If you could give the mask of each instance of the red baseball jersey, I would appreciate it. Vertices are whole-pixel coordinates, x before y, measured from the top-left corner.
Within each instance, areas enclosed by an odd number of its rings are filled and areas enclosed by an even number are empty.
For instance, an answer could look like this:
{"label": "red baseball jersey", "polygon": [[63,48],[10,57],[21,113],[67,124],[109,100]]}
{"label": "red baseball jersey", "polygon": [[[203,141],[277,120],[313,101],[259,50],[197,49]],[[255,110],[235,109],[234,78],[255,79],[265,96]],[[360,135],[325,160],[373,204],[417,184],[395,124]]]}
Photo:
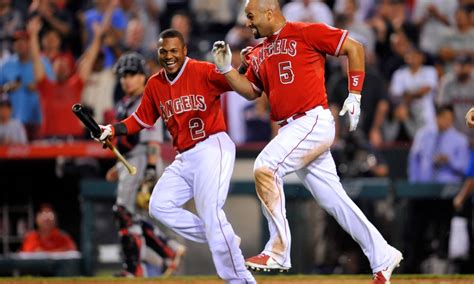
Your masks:
{"label": "red baseball jersey", "polygon": [[173,145],[177,151],[182,152],[192,147],[197,143],[218,132],[226,131],[226,126],[219,96],[224,92],[231,90],[224,76],[218,73],[214,64],[186,58],[183,66],[174,80],[169,80],[163,69],[148,80],[141,103],[133,116],[141,126],[147,128],[153,126],[156,120],[161,116],[173,138]]}
{"label": "red baseball jersey", "polygon": [[287,22],[279,32],[267,38],[259,44],[247,55],[250,65],[246,75],[258,92],[265,91],[269,99],[271,110],[271,118],[276,121],[286,119],[295,114],[301,113],[317,106],[328,107],[325,85],[325,66],[326,54],[338,56],[344,41],[347,37],[348,31],[329,26],[323,23],[313,23]]}

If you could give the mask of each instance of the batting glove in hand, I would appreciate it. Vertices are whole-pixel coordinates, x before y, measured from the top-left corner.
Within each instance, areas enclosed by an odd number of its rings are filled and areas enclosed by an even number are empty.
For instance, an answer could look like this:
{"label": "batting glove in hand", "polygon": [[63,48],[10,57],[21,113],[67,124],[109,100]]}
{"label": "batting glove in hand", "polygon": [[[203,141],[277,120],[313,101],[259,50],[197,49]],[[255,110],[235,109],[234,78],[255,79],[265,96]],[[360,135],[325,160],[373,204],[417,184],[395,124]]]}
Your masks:
{"label": "batting glove in hand", "polygon": [[342,109],[339,113],[340,116],[342,116],[347,112],[349,117],[350,127],[349,126],[349,131],[354,131],[356,128],[359,120],[360,112],[360,107],[361,95],[352,93],[349,93],[349,94],[345,101],[344,102]]}
{"label": "batting glove in hand", "polygon": [[113,138],[114,134],[114,130],[112,125],[110,124],[109,124],[105,126],[101,125],[99,125],[99,126],[102,131],[102,132],[98,139],[100,143],[101,142],[103,143],[107,140],[109,140]]}
{"label": "batting glove in hand", "polygon": [[229,45],[227,44],[223,41],[216,41],[213,45],[212,51],[212,55],[214,60],[214,62],[219,72],[219,73],[224,74],[229,72],[233,69],[231,65],[231,61],[232,57],[231,51]]}

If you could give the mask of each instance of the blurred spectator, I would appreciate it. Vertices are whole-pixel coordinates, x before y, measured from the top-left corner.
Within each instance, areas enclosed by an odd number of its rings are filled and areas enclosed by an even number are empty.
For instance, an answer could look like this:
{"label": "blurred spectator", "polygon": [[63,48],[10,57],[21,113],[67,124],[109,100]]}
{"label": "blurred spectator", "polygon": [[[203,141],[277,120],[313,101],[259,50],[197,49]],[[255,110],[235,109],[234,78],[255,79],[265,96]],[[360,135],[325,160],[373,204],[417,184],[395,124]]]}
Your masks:
{"label": "blurred spectator", "polygon": [[75,251],[77,250],[76,245],[71,237],[66,233],[59,230],[57,223],[57,215],[50,204],[42,204],[40,207],[36,215],[36,223],[37,229],[26,234],[22,245],[21,252],[52,252]]}
{"label": "blurred spectator", "polygon": [[283,14],[288,21],[311,22],[322,22],[332,26],[334,25],[334,20],[332,12],[325,2],[317,0],[292,0],[292,1],[284,5],[282,9]]}
{"label": "blurred spectator", "polygon": [[416,0],[413,13],[413,20],[418,26],[420,30],[420,34],[419,45],[421,49],[431,55],[437,54],[441,41],[440,35],[447,31],[448,27],[454,24],[454,18],[455,12],[458,6],[458,0]]}
{"label": "blurred spectator", "polygon": [[467,55],[471,56],[474,55],[474,27],[470,21],[468,12],[465,7],[461,7],[456,11],[455,18],[455,23],[446,33],[437,36],[440,40],[440,44],[439,55],[441,59],[445,62],[449,70],[450,64],[453,60],[455,58],[460,55]]}
{"label": "blurred spectator", "polygon": [[472,57],[465,55],[463,55],[456,58],[454,65],[454,70],[449,72],[442,78],[440,86],[439,94],[436,102],[441,105],[450,104],[454,106],[455,119],[454,123],[456,128],[470,138],[471,146],[474,146],[474,132],[466,126],[465,117],[467,112],[474,103],[474,76],[473,71],[474,61]]}
{"label": "blurred spectator", "polygon": [[6,58],[10,53],[12,49],[12,36],[15,31],[20,29],[23,25],[23,19],[20,11],[16,10],[11,7],[11,0],[0,0],[0,66],[2,62],[2,58]]}
{"label": "blurred spectator", "polygon": [[467,137],[453,127],[454,119],[454,114],[452,106],[446,105],[437,108],[436,113],[436,125],[428,124],[417,132],[412,146],[410,150],[408,175],[410,182],[429,182],[452,183],[460,183],[463,177],[469,161],[469,147]]}
{"label": "blurred spectator", "polygon": [[27,144],[27,138],[25,129],[22,123],[15,119],[11,119],[12,109],[11,103],[8,98],[9,97],[5,94],[0,97],[0,145],[4,145]]}
{"label": "blurred spectator", "polygon": [[[374,11],[375,9],[375,2],[377,1],[371,0],[355,0],[357,1],[356,5],[357,9],[355,13],[355,19],[358,21],[364,21],[370,17]],[[340,14],[344,12],[347,8],[348,2],[348,0],[335,0],[334,11],[336,14]]]}
{"label": "blurred spectator", "polygon": [[[379,67],[382,71],[386,79],[390,80],[392,74],[399,65],[395,65],[400,61],[394,60],[404,56],[407,47],[413,44],[411,42],[416,42],[418,33],[416,27],[407,20],[405,10],[405,6],[401,0],[383,0],[377,5],[376,13],[368,22],[374,31],[376,38],[375,49],[379,62]],[[386,63],[390,63],[388,67]]]}
{"label": "blurred spectator", "polygon": [[63,39],[57,30],[51,29],[44,32],[41,37],[41,41],[42,51],[43,55],[47,57],[52,65],[54,66],[56,60],[60,60],[67,64],[69,69],[72,70],[75,68],[75,59],[73,55],[70,51],[63,51],[62,48]]}
{"label": "blurred spectator", "polygon": [[30,17],[33,16],[40,16],[43,23],[43,30],[56,30],[61,36],[65,40],[69,39],[69,38],[72,33],[73,25],[73,18],[70,12],[65,8],[66,0],[33,0],[30,5],[29,10]]}
{"label": "blurred spectator", "polygon": [[164,0],[166,4],[165,3],[165,8],[164,12],[160,18],[160,25],[163,30],[166,29],[170,28],[171,18],[177,11],[185,11],[189,13],[190,11],[190,0]]}
{"label": "blurred spectator", "polygon": [[398,69],[394,74],[391,81],[389,90],[390,90],[391,99],[397,108],[407,108],[408,115],[414,122],[416,130],[421,128],[435,120],[435,116],[434,101],[438,87],[438,77],[436,69],[431,66],[424,65],[425,56],[420,50],[413,48],[405,54],[404,59],[407,66]]}
{"label": "blurred spectator", "polygon": [[[12,104],[13,114],[13,118],[20,120],[26,127],[28,139],[32,140],[38,137],[42,119],[40,100],[37,91],[37,87],[34,80],[33,69],[33,64],[31,58],[31,47],[28,33],[24,30],[20,30],[15,32],[13,36],[14,40],[14,45],[15,54],[4,63],[0,68],[0,85],[4,85],[15,86],[8,90]],[[55,80],[54,72],[48,59],[42,56],[41,60],[44,67],[46,76],[51,80]]]}
{"label": "blurred spectator", "polygon": [[[229,44],[232,50],[236,49],[237,51],[236,55],[240,65],[240,50],[248,46],[255,46],[258,42],[253,35],[252,30],[243,25],[237,24],[231,28],[227,33],[225,37],[225,41]],[[237,64],[236,68],[239,66]]]}
{"label": "blurred spectator", "polygon": [[159,19],[165,7],[165,0],[122,0],[122,7],[128,18],[129,19],[125,35],[125,45],[130,50],[138,51],[146,53],[147,52],[156,49],[156,44],[161,28],[160,29]]}
{"label": "blurred spectator", "polygon": [[389,81],[391,80],[394,72],[405,64],[404,57],[407,52],[412,49],[414,45],[403,31],[399,31],[392,34],[389,40],[390,49],[387,51],[386,55],[380,56],[382,54],[378,54],[377,58],[378,64],[377,63],[378,68],[381,72],[385,79]]}
{"label": "blurred spectator", "polygon": [[344,9],[337,16],[337,27],[345,29],[349,31],[349,35],[360,42],[364,45],[367,59],[368,63],[372,63],[376,60],[374,58],[375,54],[375,36],[374,32],[368,24],[361,20],[356,17],[356,13],[358,9],[358,0],[345,0]]}
{"label": "blurred spectator", "polygon": [[92,43],[85,52],[80,61],[77,70],[72,69],[69,63],[63,58],[57,58],[52,66],[58,81],[51,81],[45,75],[45,70],[41,60],[39,41],[39,32],[41,25],[40,19],[36,17],[31,19],[28,25],[28,30],[31,40],[32,57],[34,66],[34,75],[41,97],[41,102],[44,118],[42,129],[42,135],[46,137],[50,137],[54,136],[63,138],[69,136],[81,137],[83,133],[83,128],[80,122],[73,114],[70,109],[72,105],[80,101],[83,88],[92,70],[92,68],[100,49],[103,28],[99,23],[94,23],[94,38]]}
{"label": "blurred spectator", "polygon": [[188,53],[186,54],[190,57],[198,59],[204,59],[204,53],[208,51],[208,49],[206,46],[206,50],[202,51],[199,45],[199,39],[192,36],[192,20],[190,15],[185,11],[181,10],[176,12],[171,18],[171,25],[170,23],[171,28],[176,30],[180,32],[183,36],[186,44]]}
{"label": "blurred spectator", "polygon": [[86,11],[85,10],[83,21],[84,32],[83,39],[86,47],[91,44],[93,37],[93,23],[96,22],[103,24],[104,28],[104,34],[105,38],[103,42],[104,62],[104,67],[108,68],[112,66],[121,52],[120,45],[123,44],[123,40],[128,21],[127,17],[124,12],[120,7],[120,0],[94,0],[94,7]]}
{"label": "blurred spectator", "polygon": [[[386,117],[388,111],[389,105],[387,87],[383,78],[372,68],[367,65],[364,84],[362,89],[361,114],[358,127],[356,131],[362,132],[363,139],[372,145],[370,147],[378,147],[383,143],[382,130],[382,125]],[[329,104],[335,118],[336,126],[336,143],[340,142],[340,137],[346,137],[347,133],[340,132],[349,129],[346,127],[341,127],[341,122],[348,122],[345,117],[341,117],[337,115],[341,109],[347,94],[347,60],[344,58],[340,60],[340,69],[334,72],[327,84],[327,89]]]}
{"label": "blurred spectator", "polygon": [[209,33],[225,34],[229,29],[234,22],[235,16],[232,9],[235,8],[235,0],[191,0],[191,8],[192,14],[200,25],[199,30],[203,30]]}

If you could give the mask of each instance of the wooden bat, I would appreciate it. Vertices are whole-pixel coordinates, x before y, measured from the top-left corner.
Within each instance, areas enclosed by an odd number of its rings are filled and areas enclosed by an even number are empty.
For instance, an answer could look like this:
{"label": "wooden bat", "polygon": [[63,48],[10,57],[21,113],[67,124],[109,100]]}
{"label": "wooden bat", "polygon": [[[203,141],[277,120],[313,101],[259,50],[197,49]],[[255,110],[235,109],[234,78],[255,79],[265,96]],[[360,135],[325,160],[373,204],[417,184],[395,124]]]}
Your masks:
{"label": "wooden bat", "polygon": [[[99,138],[102,132],[102,131],[97,123],[94,119],[90,114],[81,104],[77,103],[72,106],[72,110],[74,114],[75,114],[88,130],[90,130],[92,134],[95,138]],[[131,175],[136,175],[137,171],[136,167],[130,164],[116,148],[108,139],[104,143],[116,156],[120,162],[124,163],[123,164]]]}

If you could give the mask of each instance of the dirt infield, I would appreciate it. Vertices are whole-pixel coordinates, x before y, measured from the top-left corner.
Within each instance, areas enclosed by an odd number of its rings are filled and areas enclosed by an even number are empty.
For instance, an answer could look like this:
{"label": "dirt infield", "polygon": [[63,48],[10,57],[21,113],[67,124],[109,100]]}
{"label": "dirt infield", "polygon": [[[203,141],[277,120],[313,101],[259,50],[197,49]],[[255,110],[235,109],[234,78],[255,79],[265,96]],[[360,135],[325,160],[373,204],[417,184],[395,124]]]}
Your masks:
{"label": "dirt infield", "polygon": [[[122,283],[149,284],[163,283],[168,284],[218,284],[225,283],[216,277],[200,276],[187,276],[185,277],[175,277],[166,279],[161,278],[134,279],[101,277],[101,278],[92,277],[70,278],[28,278],[24,277],[16,278],[0,278],[0,283],[15,284],[63,284],[76,283],[83,284],[87,283],[94,284],[118,284]],[[269,284],[282,284],[284,283],[295,284],[371,284],[370,276],[363,275],[325,276],[318,276],[296,275],[294,276],[256,276],[258,283]],[[474,284],[474,275],[455,275],[443,276],[411,275],[398,275],[391,280],[391,284],[415,284],[419,283],[426,284],[466,284],[470,283]]]}

